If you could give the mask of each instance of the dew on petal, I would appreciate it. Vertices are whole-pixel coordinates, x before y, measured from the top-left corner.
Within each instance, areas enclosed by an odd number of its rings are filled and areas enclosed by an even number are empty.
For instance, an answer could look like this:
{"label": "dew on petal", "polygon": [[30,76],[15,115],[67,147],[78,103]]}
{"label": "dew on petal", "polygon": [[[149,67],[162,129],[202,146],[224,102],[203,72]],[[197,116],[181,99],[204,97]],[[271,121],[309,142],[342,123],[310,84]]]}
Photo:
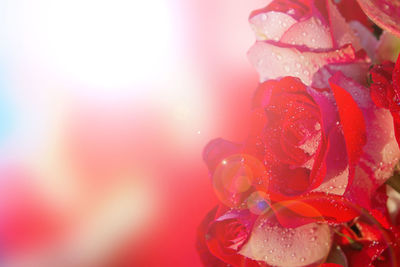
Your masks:
{"label": "dew on petal", "polygon": [[[275,214],[280,212],[279,209],[273,208],[274,212],[268,212],[260,216],[256,222],[248,242],[242,248],[239,253],[251,259],[263,261],[272,266],[277,266],[298,267],[323,261],[329,253],[332,242],[332,233],[328,224],[322,222],[320,223],[313,222],[304,224],[296,227],[286,227],[281,225],[276,219]],[[294,216],[290,220],[299,220],[301,217]],[[327,242],[328,246],[325,245]]]}

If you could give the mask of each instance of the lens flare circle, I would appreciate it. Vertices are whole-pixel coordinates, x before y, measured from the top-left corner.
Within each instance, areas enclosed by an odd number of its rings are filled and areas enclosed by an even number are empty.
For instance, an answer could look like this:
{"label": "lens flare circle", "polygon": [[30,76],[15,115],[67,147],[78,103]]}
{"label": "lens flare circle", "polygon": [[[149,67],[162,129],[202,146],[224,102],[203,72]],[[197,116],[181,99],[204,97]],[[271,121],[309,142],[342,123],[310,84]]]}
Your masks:
{"label": "lens flare circle", "polygon": [[[255,185],[260,183],[261,180],[265,180],[265,168],[261,161],[254,157],[247,154],[236,154],[223,159],[215,170],[213,177],[213,184],[215,192],[220,201],[229,207],[240,208],[247,208],[246,201],[254,191]],[[250,199],[250,203],[255,201],[255,195]]]}

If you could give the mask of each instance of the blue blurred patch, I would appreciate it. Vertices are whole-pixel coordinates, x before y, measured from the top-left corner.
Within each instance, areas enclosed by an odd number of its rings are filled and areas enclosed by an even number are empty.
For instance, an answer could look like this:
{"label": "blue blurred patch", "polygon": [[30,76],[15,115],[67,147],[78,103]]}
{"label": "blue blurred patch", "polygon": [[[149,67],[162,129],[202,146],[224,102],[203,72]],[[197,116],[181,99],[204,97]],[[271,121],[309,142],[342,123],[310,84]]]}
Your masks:
{"label": "blue blurred patch", "polygon": [[13,127],[14,115],[11,99],[8,93],[4,83],[4,79],[2,79],[4,73],[0,68],[0,144],[1,144],[8,138],[11,133]]}

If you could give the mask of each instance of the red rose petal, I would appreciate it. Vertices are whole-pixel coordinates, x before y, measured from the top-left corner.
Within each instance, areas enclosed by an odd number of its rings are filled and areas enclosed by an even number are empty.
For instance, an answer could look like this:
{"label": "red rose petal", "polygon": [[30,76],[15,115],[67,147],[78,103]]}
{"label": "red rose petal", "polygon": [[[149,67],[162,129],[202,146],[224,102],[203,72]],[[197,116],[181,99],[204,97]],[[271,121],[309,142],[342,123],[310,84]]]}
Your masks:
{"label": "red rose petal", "polygon": [[226,263],[221,260],[213,255],[209,250],[206,241],[206,235],[209,224],[214,220],[218,207],[216,207],[213,209],[207,214],[198,228],[197,233],[196,248],[202,262],[205,266],[224,267],[226,267]]}
{"label": "red rose petal", "polygon": [[337,73],[330,81],[345,89],[351,94],[361,110],[365,121],[367,132],[366,138],[367,142],[363,148],[363,152],[359,163],[356,167],[353,183],[345,194],[350,200],[366,208],[370,207],[370,202],[373,192],[392,175],[394,167],[400,156],[400,150],[394,137],[393,118],[388,110],[377,108],[372,101],[369,95],[368,89],[347,78],[342,73]]}
{"label": "red rose petal", "polygon": [[238,253],[241,248],[248,237],[255,221],[256,217],[248,211],[239,211],[233,210],[226,213],[218,218],[214,218],[217,214],[214,209],[206,218],[199,229],[198,248],[202,254],[203,263],[204,261],[215,262],[219,267],[222,261],[225,265],[220,266],[226,266],[229,264],[235,267],[258,267],[263,266],[268,267],[263,263],[259,263]]}
{"label": "red rose petal", "polygon": [[[297,199],[297,201],[300,201],[307,205],[311,206],[316,210],[328,221],[338,223],[343,222],[347,222],[351,220],[360,215],[360,210],[345,198],[341,196],[336,195],[317,192],[313,192],[308,194],[304,197]],[[301,210],[298,211],[301,212]]]}
{"label": "red rose petal", "polygon": [[204,149],[203,154],[203,159],[207,165],[211,174],[215,171],[216,167],[220,164],[222,160],[228,156],[233,154],[237,154],[240,151],[241,145],[239,145],[223,139],[222,138],[218,138],[211,141],[210,141]]}
{"label": "red rose petal", "polygon": [[[350,93],[333,82],[330,83],[330,84],[335,96],[336,101],[340,117],[341,124],[343,128],[344,136],[346,141],[346,145],[350,166],[353,166],[357,164],[359,159],[361,156],[363,147],[366,143],[366,127],[364,119],[362,112],[355,101]],[[354,169],[350,168],[350,175],[351,176]]]}
{"label": "red rose petal", "polygon": [[356,0],[339,0],[341,1],[336,1],[337,4],[336,4],[339,10],[342,15],[348,22],[353,21],[357,21],[361,23],[370,31],[373,31],[372,26],[373,24],[362,10],[360,6],[357,2]]}
{"label": "red rose petal", "polygon": [[395,136],[398,144],[400,147],[400,112],[392,112],[394,126]]}

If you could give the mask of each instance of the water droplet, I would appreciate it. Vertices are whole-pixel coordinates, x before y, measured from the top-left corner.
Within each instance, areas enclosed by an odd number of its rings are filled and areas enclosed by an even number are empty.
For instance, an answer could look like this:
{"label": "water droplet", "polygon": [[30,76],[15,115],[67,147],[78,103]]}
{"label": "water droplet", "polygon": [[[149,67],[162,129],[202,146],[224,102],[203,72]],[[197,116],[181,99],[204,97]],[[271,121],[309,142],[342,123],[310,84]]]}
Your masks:
{"label": "water droplet", "polygon": [[261,16],[261,20],[265,21],[267,19],[267,15],[266,14],[262,14]]}
{"label": "water droplet", "polygon": [[301,260],[299,261],[304,262],[305,260],[305,258],[303,257],[299,259]]}

